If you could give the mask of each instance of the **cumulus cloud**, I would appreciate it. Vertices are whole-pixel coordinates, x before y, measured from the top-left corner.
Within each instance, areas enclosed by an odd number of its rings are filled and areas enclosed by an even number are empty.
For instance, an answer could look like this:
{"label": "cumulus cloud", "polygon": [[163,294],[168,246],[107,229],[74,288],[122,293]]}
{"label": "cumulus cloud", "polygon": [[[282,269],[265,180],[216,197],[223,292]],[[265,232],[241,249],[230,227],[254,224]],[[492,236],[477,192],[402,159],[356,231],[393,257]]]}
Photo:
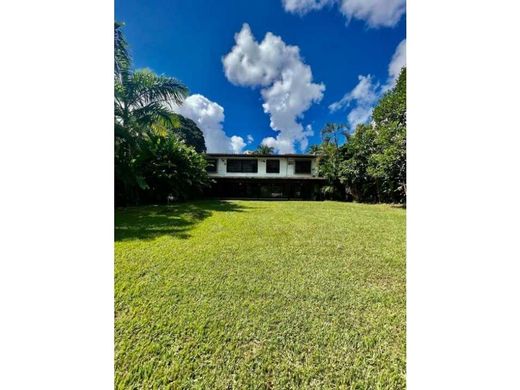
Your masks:
{"label": "cumulus cloud", "polygon": [[369,75],[365,76],[361,75],[358,76],[358,83],[351,91],[346,93],[340,100],[329,105],[330,112],[333,112],[350,107],[352,108],[347,116],[348,123],[351,129],[355,129],[358,124],[365,123],[369,120],[375,105],[382,95],[394,86],[402,68],[406,63],[406,40],[402,40],[398,45],[393,55],[388,68],[388,77],[386,82],[383,86],[379,82],[375,82],[373,76]]}
{"label": "cumulus cloud", "polygon": [[347,120],[351,129],[355,128],[358,124],[367,122],[371,115],[374,105],[377,101],[379,96],[378,92],[379,84],[373,82],[373,76],[369,75],[365,76],[361,75],[358,78],[359,82],[351,91],[345,94],[341,100],[330,105],[328,109],[332,112],[354,105],[354,108],[348,113]]}
{"label": "cumulus cloud", "polygon": [[334,112],[345,107],[348,107],[352,101],[354,101],[362,105],[371,105],[377,100],[378,96],[377,89],[379,85],[378,84],[374,84],[372,75],[362,76],[364,75],[359,75],[358,78],[359,82],[351,91],[347,93],[338,101],[330,105],[329,108],[331,112]]}
{"label": "cumulus cloud", "polygon": [[202,130],[208,152],[213,153],[217,152],[226,153],[240,153],[246,144],[242,137],[234,135],[230,137],[227,136],[223,128],[224,115],[224,111],[223,107],[216,103],[199,94],[194,94],[186,98],[181,106],[173,106],[174,111],[181,115],[193,120],[198,126]]}
{"label": "cumulus cloud", "polygon": [[231,142],[231,149],[232,149],[234,153],[240,153],[242,150],[246,145],[242,137],[234,135],[230,138]]}
{"label": "cumulus cloud", "polygon": [[300,14],[302,15],[314,10],[318,10],[328,5],[333,4],[336,0],[282,0],[283,8],[288,12]]}
{"label": "cumulus cloud", "polygon": [[406,38],[400,42],[395,51],[393,55],[390,63],[388,68],[389,78],[387,83],[390,87],[390,88],[394,86],[400,73],[402,68],[406,65]]}
{"label": "cumulus cloud", "polygon": [[309,133],[298,120],[302,118],[304,113],[312,104],[321,101],[326,86],[313,82],[311,68],[303,62],[300,56],[298,47],[288,45],[279,37],[269,32],[265,36],[262,42],[257,42],[248,24],[244,24],[240,32],[235,35],[235,45],[223,59],[223,64],[226,77],[232,83],[239,86],[262,87],[261,92],[264,112],[270,115],[270,125],[272,129],[279,132],[276,138],[268,137],[262,143],[274,147],[278,153],[294,153],[296,142],[303,151],[307,146]]}
{"label": "cumulus cloud", "polygon": [[254,137],[250,134],[248,134],[246,138],[247,138],[247,144],[251,144],[254,140]]}
{"label": "cumulus cloud", "polygon": [[373,28],[382,27],[392,27],[396,25],[406,11],[406,0],[341,0],[340,10],[347,19],[347,21],[354,19],[365,21],[368,26]]}
{"label": "cumulus cloud", "polygon": [[353,19],[357,19],[363,21],[371,28],[386,27],[392,27],[396,25],[406,11],[406,0],[282,0],[283,7],[288,12],[299,14],[305,14],[311,11],[321,9],[327,5],[337,3],[340,11],[346,18],[348,23]]}

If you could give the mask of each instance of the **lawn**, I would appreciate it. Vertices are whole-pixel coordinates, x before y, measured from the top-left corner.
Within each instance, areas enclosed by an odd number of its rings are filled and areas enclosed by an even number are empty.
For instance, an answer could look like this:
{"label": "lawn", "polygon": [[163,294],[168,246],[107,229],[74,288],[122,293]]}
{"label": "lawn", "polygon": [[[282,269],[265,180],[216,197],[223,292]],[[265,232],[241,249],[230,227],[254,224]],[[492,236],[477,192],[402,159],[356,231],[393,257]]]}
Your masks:
{"label": "lawn", "polygon": [[117,389],[187,388],[202,389],[300,389],[310,388],[379,389],[405,389],[406,316],[405,210],[388,205],[370,205],[330,202],[201,201],[176,205],[121,209],[116,211],[115,248],[115,384]]}

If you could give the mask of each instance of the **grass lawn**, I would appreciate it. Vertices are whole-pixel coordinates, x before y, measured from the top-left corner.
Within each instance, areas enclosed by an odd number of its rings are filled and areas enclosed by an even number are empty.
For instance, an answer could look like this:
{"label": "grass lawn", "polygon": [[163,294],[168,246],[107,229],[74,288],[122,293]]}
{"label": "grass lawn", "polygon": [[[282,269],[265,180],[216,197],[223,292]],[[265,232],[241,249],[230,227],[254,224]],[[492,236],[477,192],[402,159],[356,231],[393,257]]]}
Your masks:
{"label": "grass lawn", "polygon": [[405,210],[387,205],[369,205],[329,202],[312,202],[202,201],[171,206],[132,208],[116,211],[115,250],[115,383],[117,389],[193,388],[198,389],[288,389],[314,388],[375,389],[405,389],[406,319]]}

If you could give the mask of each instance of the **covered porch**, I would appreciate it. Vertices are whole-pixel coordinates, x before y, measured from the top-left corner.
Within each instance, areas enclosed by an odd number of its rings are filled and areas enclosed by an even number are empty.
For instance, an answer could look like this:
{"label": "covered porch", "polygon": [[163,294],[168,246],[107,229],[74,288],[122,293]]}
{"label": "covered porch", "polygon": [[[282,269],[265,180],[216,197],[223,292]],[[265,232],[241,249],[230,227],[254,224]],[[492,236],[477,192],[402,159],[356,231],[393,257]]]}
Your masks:
{"label": "covered porch", "polygon": [[322,178],[304,179],[244,178],[214,178],[215,182],[208,192],[208,196],[219,198],[234,199],[257,199],[300,200],[320,200],[320,189],[324,182]]}

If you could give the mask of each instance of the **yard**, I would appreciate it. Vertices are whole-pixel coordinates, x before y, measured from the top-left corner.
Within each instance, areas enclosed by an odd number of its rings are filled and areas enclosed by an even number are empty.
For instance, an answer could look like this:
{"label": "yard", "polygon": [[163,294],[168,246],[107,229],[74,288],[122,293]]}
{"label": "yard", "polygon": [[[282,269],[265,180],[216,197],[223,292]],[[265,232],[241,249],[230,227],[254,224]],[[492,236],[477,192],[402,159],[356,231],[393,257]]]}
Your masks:
{"label": "yard", "polygon": [[120,209],[116,211],[115,250],[115,384],[117,389],[165,388],[236,389],[298,389],[302,388],[405,389],[406,316],[405,210],[391,206],[328,202],[201,201],[176,205]]}

